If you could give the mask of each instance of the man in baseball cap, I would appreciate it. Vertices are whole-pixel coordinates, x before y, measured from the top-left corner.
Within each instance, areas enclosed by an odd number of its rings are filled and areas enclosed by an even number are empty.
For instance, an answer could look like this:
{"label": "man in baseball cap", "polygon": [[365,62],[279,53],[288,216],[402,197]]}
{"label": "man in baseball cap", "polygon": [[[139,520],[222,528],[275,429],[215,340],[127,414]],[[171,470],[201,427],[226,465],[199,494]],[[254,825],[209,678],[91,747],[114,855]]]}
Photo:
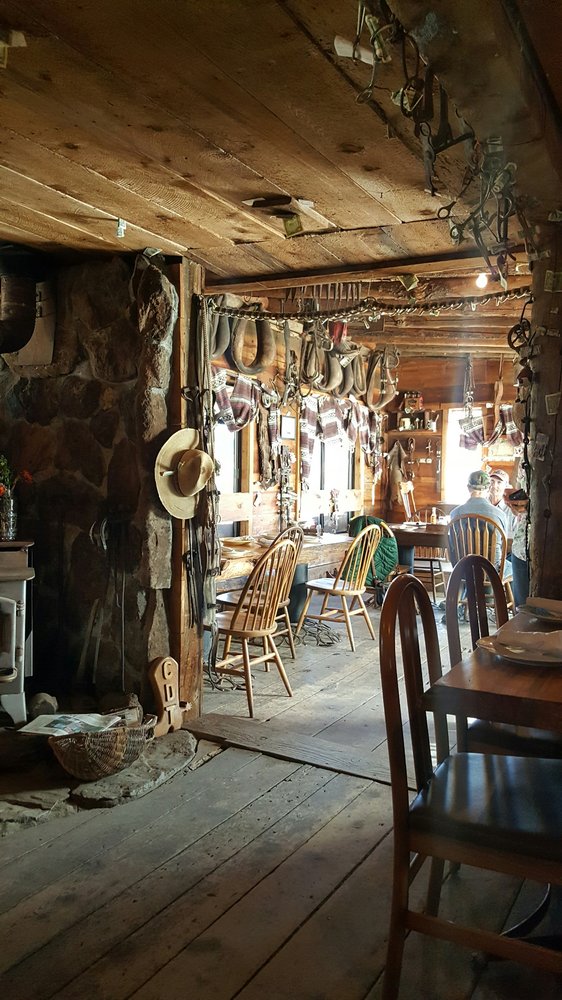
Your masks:
{"label": "man in baseball cap", "polygon": [[478,470],[470,473],[467,485],[470,492],[487,494],[490,486],[490,477],[488,473],[482,470]]}
{"label": "man in baseball cap", "polygon": [[[453,509],[450,516],[452,521],[455,517],[467,514],[484,516],[496,522],[506,534],[506,525],[505,518],[502,512],[490,502],[489,495],[491,480],[490,474],[482,470],[476,470],[469,475],[467,484],[470,496],[465,503]],[[496,560],[498,565],[501,555],[501,545],[497,545]]]}
{"label": "man in baseball cap", "polygon": [[497,511],[501,511],[504,517],[506,528],[506,534],[508,539],[513,538],[513,534],[517,519],[505,502],[504,497],[504,492],[511,488],[508,473],[502,469],[495,469],[490,474],[490,484],[489,497],[490,501]]}

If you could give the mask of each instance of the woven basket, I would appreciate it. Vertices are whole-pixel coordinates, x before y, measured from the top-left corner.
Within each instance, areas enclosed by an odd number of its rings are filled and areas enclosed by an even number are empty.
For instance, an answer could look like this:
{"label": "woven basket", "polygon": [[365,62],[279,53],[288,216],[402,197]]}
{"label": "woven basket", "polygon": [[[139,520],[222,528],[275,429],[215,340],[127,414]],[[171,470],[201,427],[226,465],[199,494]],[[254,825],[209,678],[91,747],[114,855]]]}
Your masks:
{"label": "woven basket", "polygon": [[48,741],[59,763],[71,775],[81,780],[92,781],[117,773],[138,759],[149,740],[153,739],[156,716],[146,716],[142,724],[131,727],[118,726],[98,733],[82,733],[49,737]]}

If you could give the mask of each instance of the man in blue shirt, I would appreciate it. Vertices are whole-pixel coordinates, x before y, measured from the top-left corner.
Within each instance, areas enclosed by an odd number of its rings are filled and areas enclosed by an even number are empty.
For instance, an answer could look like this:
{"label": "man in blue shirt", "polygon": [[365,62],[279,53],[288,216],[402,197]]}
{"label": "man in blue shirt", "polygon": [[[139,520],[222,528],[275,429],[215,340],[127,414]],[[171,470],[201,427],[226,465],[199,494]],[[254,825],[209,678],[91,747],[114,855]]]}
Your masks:
{"label": "man in blue shirt", "polygon": [[[460,515],[479,515],[489,518],[495,522],[506,535],[506,525],[503,513],[489,501],[490,476],[485,471],[477,470],[469,475],[467,484],[470,496],[464,504],[458,506],[452,510],[450,516],[451,520]],[[496,546],[496,566],[498,566],[501,558],[501,543]]]}

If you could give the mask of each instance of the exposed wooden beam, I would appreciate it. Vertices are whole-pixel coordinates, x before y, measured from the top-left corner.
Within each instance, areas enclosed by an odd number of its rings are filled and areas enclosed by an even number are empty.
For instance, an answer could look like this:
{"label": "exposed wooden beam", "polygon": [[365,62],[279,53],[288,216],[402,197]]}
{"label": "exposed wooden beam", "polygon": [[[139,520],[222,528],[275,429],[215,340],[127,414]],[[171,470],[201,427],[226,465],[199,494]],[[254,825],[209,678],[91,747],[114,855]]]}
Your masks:
{"label": "exposed wooden beam", "polygon": [[[483,264],[481,255],[477,248],[466,249],[430,255],[423,257],[406,257],[401,259],[376,261],[369,265],[349,265],[343,268],[321,268],[282,274],[261,274],[238,277],[234,277],[230,279],[207,277],[205,289],[206,293],[238,292],[242,290],[250,293],[258,291],[260,295],[283,288],[300,288],[328,282],[344,282],[356,280],[375,280],[385,275],[395,275],[409,270],[418,275],[438,275],[472,269],[477,261]],[[524,246],[519,246],[513,251],[515,259],[523,262],[526,258]]]}

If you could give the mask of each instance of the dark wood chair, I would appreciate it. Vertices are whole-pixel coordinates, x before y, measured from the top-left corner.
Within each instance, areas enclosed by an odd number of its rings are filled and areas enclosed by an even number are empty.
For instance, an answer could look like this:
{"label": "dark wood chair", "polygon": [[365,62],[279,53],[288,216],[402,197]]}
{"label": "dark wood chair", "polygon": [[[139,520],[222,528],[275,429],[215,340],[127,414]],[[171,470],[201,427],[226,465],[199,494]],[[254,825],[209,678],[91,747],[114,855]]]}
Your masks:
{"label": "dark wood chair", "polygon": [[[377,638],[363,598],[366,587],[366,579],[381,537],[381,527],[372,523],[361,530],[348,549],[334,578],[321,578],[307,583],[307,597],[296,630],[297,636],[306,617],[320,621],[345,622],[351,649],[356,651],[351,622],[352,617],[359,615],[365,620],[373,641]],[[312,597],[316,593],[323,596],[320,613],[309,613],[309,607]],[[340,603],[338,607],[328,605],[331,598]]]}
{"label": "dark wood chair", "polygon": [[[291,687],[273,637],[277,627],[276,620],[281,599],[287,587],[287,578],[293,574],[296,560],[296,542],[289,538],[285,538],[271,545],[255,565],[244,586],[234,609],[217,613],[216,620],[218,639],[224,638],[223,658],[215,663],[215,671],[219,674],[234,676],[244,681],[250,718],[254,716],[254,706],[251,671],[251,666],[274,661],[288,694],[292,696]],[[241,653],[230,653],[232,640],[237,640],[241,646]],[[253,640],[260,640],[262,648],[257,651]]]}
{"label": "dark wood chair", "polygon": [[[293,633],[288,611],[290,600],[290,592],[299,555],[302,548],[304,535],[302,529],[299,525],[292,525],[278,534],[271,544],[275,544],[286,538],[295,542],[294,565],[287,577],[285,590],[281,593],[279,606],[276,618],[277,624],[276,639],[286,637],[293,660],[296,658],[296,654]],[[240,591],[229,591],[218,595],[217,600],[221,606],[236,606],[240,598]],[[270,666],[266,662],[266,669]]]}
{"label": "dark wood chair", "polygon": [[[493,609],[496,628],[501,626],[508,621],[507,601],[500,576],[490,561],[481,556],[471,555],[460,560],[454,568],[449,581],[446,603],[446,622],[450,664],[454,667],[462,658],[461,641],[458,614],[459,601],[463,599],[470,628],[471,650],[475,649],[479,638],[489,635],[489,611]],[[504,753],[516,755],[562,758],[562,737],[556,733],[482,720],[472,720],[467,727],[465,720],[457,720],[457,736],[459,749],[484,753]]]}
{"label": "dark wood chair", "polygon": [[497,570],[505,590],[508,609],[515,611],[515,607],[511,585],[512,579],[511,568],[506,569],[507,539],[505,532],[493,519],[482,515],[464,514],[453,518],[449,524],[448,529],[447,541],[450,560],[453,566],[462,558],[467,555],[481,555],[492,563]]}
{"label": "dark wood chair", "polygon": [[[380,628],[380,661],[391,776],[394,823],[394,855],[392,905],[382,1000],[397,1000],[405,937],[412,930],[552,972],[562,973],[562,953],[521,940],[443,919],[439,915],[440,891],[445,861],[562,885],[562,850],[560,838],[562,819],[562,761],[485,754],[449,753],[446,719],[435,714],[436,761],[432,760],[428,720],[423,701],[424,689],[423,651],[420,647],[421,628],[430,685],[442,675],[439,646],[434,616],[427,591],[415,577],[404,574],[391,584],[382,608]],[[399,677],[404,672],[417,793],[410,802]],[[426,860],[432,862],[425,912],[410,909],[410,886]],[[400,636],[401,664],[397,664],[397,624]]]}

